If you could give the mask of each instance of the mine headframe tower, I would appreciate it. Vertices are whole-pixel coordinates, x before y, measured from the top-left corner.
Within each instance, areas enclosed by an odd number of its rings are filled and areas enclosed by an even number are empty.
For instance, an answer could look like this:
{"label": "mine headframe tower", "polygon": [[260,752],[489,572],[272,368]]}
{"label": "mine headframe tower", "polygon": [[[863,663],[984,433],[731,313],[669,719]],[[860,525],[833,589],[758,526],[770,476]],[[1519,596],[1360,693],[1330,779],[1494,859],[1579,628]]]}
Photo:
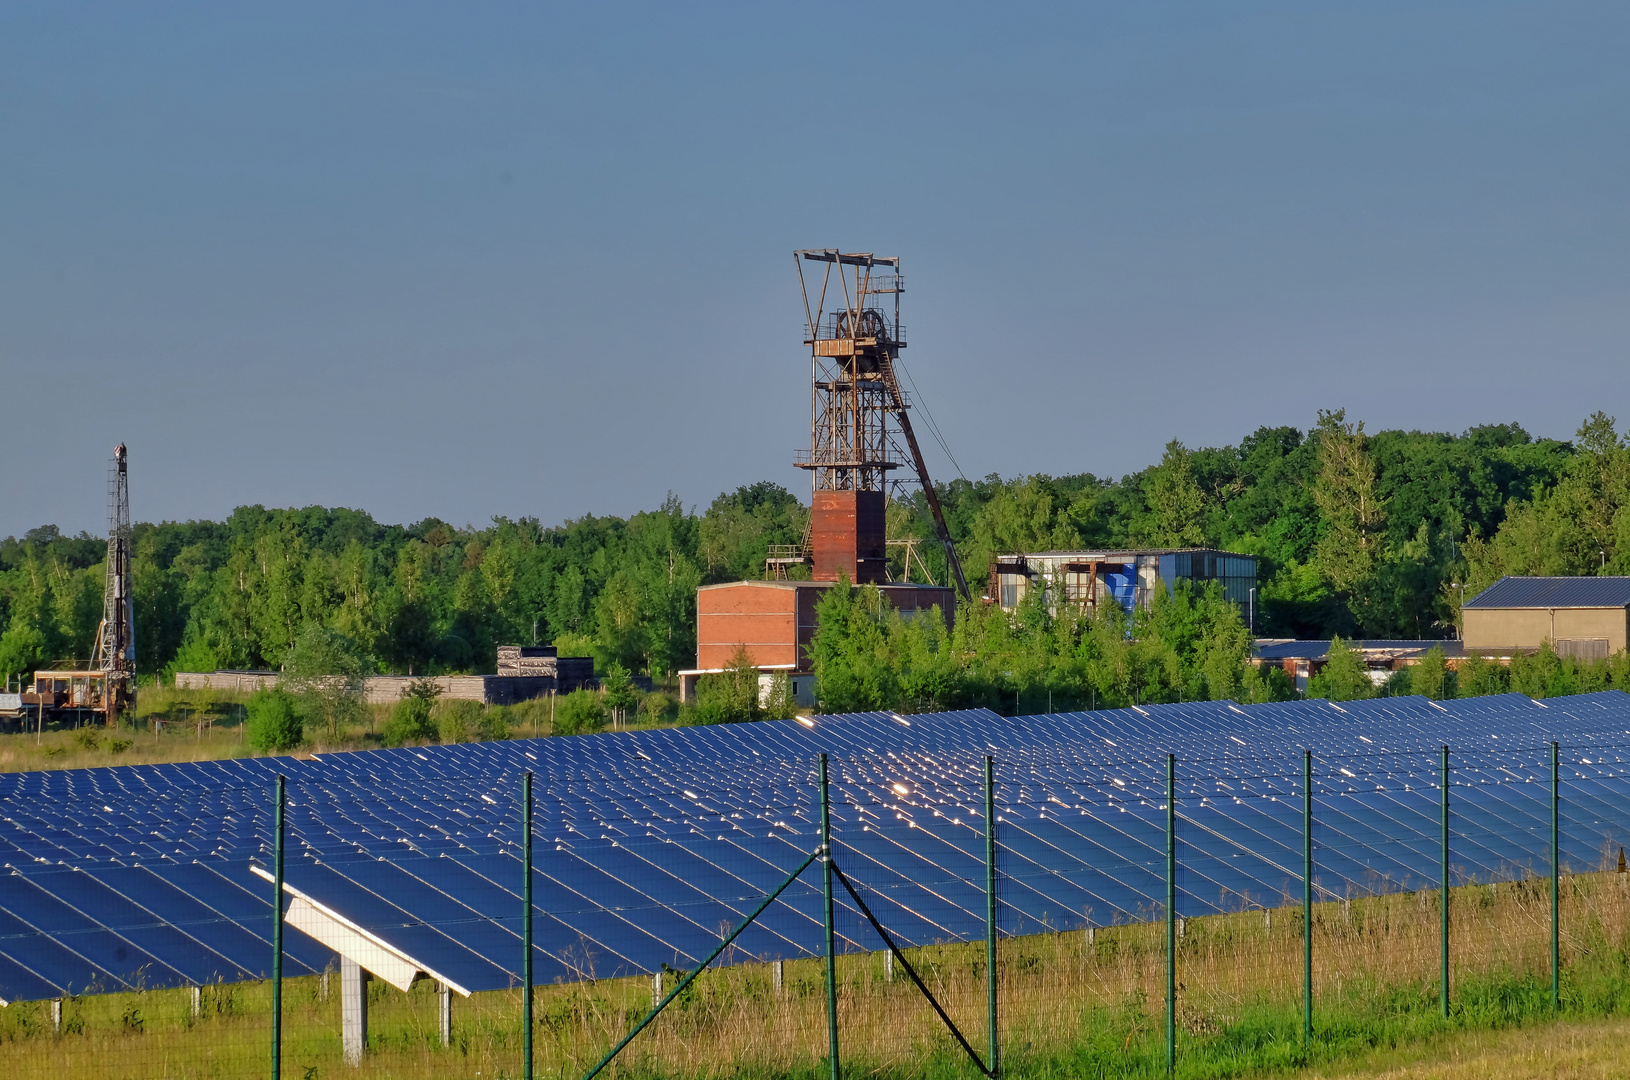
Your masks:
{"label": "mine headframe tower", "polygon": [[126,446],[121,443],[115,449],[109,472],[109,530],[103,617],[98,629],[92,666],[102,673],[104,681],[102,705],[108,725],[114,724],[123,711],[134,704],[135,684],[135,648],[131,591],[131,529]]}
{"label": "mine headframe tower", "polygon": [[[887,580],[885,505],[890,471],[903,466],[900,437],[920,482],[956,586],[964,599],[972,599],[909,416],[910,402],[897,381],[895,365],[904,343],[899,300],[904,289],[899,258],[822,249],[796,251],[795,257],[806,313],[805,343],[812,351],[812,415],[810,451],[799,453],[795,464],[811,472],[813,489],[808,548],[813,580],[836,580],[841,572],[857,583],[881,583]],[[806,263],[824,263],[812,306],[813,271],[806,279]]]}

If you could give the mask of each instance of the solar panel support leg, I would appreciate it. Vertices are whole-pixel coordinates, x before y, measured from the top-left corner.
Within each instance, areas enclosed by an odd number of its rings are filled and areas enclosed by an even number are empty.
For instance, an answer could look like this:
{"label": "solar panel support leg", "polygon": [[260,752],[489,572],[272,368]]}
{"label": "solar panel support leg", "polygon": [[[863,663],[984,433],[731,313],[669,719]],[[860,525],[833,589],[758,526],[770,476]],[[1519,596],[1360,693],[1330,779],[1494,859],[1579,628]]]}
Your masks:
{"label": "solar panel support leg", "polygon": [[345,1063],[354,1067],[360,1065],[366,1049],[367,1039],[367,984],[369,976],[354,959],[341,956],[341,969],[342,1046]]}
{"label": "solar panel support leg", "polygon": [[190,1006],[191,1016],[196,1019],[202,1017],[202,986],[195,985],[190,988]]}
{"label": "solar panel support leg", "polygon": [[441,1043],[444,1048],[451,1048],[452,1022],[452,990],[447,984],[443,983],[438,986],[438,999]]}
{"label": "solar panel support leg", "polygon": [[784,976],[783,961],[778,960],[773,962],[772,967],[772,978],[774,991],[777,995],[781,995],[784,990]]}
{"label": "solar panel support leg", "polygon": [[54,1033],[61,1035],[62,1027],[63,1002],[61,998],[51,1000],[50,1008]]}
{"label": "solar panel support leg", "polygon": [[652,1008],[656,1008],[661,1002],[663,995],[663,976],[660,971],[655,973],[651,977],[651,1004]]}
{"label": "solar panel support leg", "polygon": [[894,964],[893,953],[890,951],[884,951],[884,981],[890,983],[894,981]]}

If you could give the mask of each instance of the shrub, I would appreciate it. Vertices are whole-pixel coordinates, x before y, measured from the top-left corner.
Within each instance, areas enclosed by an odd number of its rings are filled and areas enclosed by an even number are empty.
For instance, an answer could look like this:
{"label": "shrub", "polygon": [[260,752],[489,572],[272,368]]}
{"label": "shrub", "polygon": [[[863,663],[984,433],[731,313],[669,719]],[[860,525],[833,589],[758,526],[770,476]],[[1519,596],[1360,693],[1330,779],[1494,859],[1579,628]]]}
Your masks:
{"label": "shrub", "polygon": [[1479,696],[1506,693],[1510,688],[1510,673],[1508,668],[1498,661],[1474,654],[1467,657],[1457,674],[1458,692],[1463,696]]}
{"label": "shrub", "polygon": [[390,718],[382,729],[382,738],[387,745],[398,746],[413,742],[432,742],[438,738],[437,726],[432,717],[432,702],[422,697],[404,695],[392,709]]}
{"label": "shrub", "polygon": [[1414,667],[1409,670],[1411,692],[1434,700],[1457,697],[1456,674],[1448,666],[1444,649],[1440,646],[1435,645],[1425,653]]}
{"label": "shrub", "polygon": [[[761,703],[759,671],[752,663],[744,647],[739,646],[730,666],[720,673],[704,676],[698,680],[696,704],[687,717],[690,723],[707,724],[750,721],[762,718],[764,713]],[[786,702],[787,694],[782,694],[782,705]]]}
{"label": "shrub", "polygon": [[479,728],[483,707],[479,702],[464,700],[442,702],[438,710],[437,726],[441,743],[453,744],[472,740],[479,737]]}
{"label": "shrub", "polygon": [[639,696],[639,689],[633,685],[630,670],[613,660],[600,680],[603,699],[608,706],[615,708],[624,708],[637,703]]}
{"label": "shrub", "polygon": [[285,656],[282,686],[298,700],[302,712],[328,731],[330,737],[337,740],[343,727],[367,722],[368,714],[364,697],[364,681],[367,671],[367,662],[359,646],[345,635],[315,622],[307,622]]}
{"label": "shrub", "polygon": [[511,724],[501,709],[490,707],[482,709],[475,726],[475,736],[483,741],[508,739],[511,734]]}
{"label": "shrub", "polygon": [[247,742],[252,749],[261,752],[286,752],[300,745],[304,737],[302,718],[291,695],[281,689],[273,688],[258,691],[251,696],[247,704]]}
{"label": "shrub", "polygon": [[658,723],[674,719],[679,712],[679,704],[673,695],[659,690],[654,690],[641,696],[635,711],[635,717],[644,723]]}
{"label": "shrub", "polygon": [[82,749],[93,751],[100,749],[100,738],[95,729],[88,727],[77,728],[72,737],[75,744]]}
{"label": "shrub", "polygon": [[1363,657],[1338,636],[1332,638],[1325,667],[1309,681],[1308,698],[1321,698],[1331,701],[1346,701],[1375,697],[1375,687],[1370,678]]}
{"label": "shrub", "polygon": [[552,702],[550,696],[541,696],[509,706],[501,707],[492,711],[502,713],[502,721],[505,727],[517,731],[525,731],[524,737],[531,737],[535,733],[547,732]]}
{"label": "shrub", "polygon": [[558,700],[552,734],[561,735],[571,735],[589,733],[601,730],[607,722],[607,711],[598,694],[592,691],[580,689]]}

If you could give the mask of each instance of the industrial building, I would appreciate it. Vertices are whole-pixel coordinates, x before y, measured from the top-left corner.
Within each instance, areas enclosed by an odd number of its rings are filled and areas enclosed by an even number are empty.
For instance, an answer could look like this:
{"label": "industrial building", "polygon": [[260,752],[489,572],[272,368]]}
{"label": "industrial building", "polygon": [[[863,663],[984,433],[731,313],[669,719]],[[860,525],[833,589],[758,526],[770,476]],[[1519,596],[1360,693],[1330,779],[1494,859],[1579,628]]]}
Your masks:
{"label": "industrial building", "polygon": [[[1433,647],[1442,649],[1452,668],[1464,655],[1463,642],[1456,640],[1408,639],[1354,639],[1343,642],[1351,649],[1358,653],[1373,683],[1379,687],[1396,671],[1412,666]],[[1326,666],[1331,641],[1327,639],[1257,639],[1253,646],[1253,657],[1261,667],[1280,667],[1293,681],[1298,690],[1305,693],[1312,678]]]}
{"label": "industrial building", "polygon": [[1594,577],[1504,577],[1464,604],[1462,636],[1467,653],[1495,656],[1536,651],[1548,639],[1559,655],[1588,659],[1602,659],[1626,648],[1630,629],[1630,576]]}
{"label": "industrial building", "polygon": [[[770,678],[775,674],[787,674],[792,698],[804,706],[814,704],[814,677],[810,672],[808,651],[816,629],[816,607],[823,595],[837,583],[833,580],[811,581],[763,580],[701,586],[697,599],[698,653],[697,668],[679,672],[681,700],[689,700],[701,675],[720,673],[732,664],[738,649],[745,649],[751,662],[761,673],[761,684],[767,693]],[[908,619],[938,608],[949,629],[954,621],[955,591],[948,587],[924,584],[885,582],[876,586],[884,599]]]}
{"label": "industrial building", "polygon": [[1113,600],[1129,612],[1149,606],[1157,586],[1169,591],[1178,580],[1219,583],[1226,598],[1237,604],[1247,625],[1253,627],[1257,564],[1256,557],[1206,548],[1150,548],[1044,552],[1000,555],[990,566],[987,597],[1005,610],[1017,609],[1031,589],[1043,589],[1047,606],[1055,612],[1060,601],[1095,611],[1099,604]]}
{"label": "industrial building", "polygon": [[[795,700],[808,705],[815,700],[808,648],[816,629],[815,611],[820,595],[840,580],[878,587],[884,599],[909,617],[937,606],[950,625],[958,593],[968,599],[968,588],[909,417],[910,402],[900,386],[895,366],[904,347],[899,301],[904,289],[899,258],[825,248],[794,252],[806,314],[804,344],[809,348],[812,387],[810,449],[797,455],[794,463],[812,475],[811,519],[802,544],[769,550],[765,580],[703,586],[698,592],[697,667],[679,672],[682,701],[691,697],[700,678],[727,668],[739,650],[745,650],[766,689],[774,675],[787,674]],[[954,585],[889,581],[885,511],[890,483],[921,484]],[[913,480],[892,480],[892,472],[910,465]],[[821,268],[814,282],[806,280],[806,265]]]}

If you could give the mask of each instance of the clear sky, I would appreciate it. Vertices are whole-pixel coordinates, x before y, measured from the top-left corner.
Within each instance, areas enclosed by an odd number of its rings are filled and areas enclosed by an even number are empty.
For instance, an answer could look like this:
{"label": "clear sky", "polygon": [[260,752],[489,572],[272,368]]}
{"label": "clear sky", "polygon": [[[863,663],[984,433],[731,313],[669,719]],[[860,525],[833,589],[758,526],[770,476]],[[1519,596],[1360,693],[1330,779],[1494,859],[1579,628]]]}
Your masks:
{"label": "clear sky", "polygon": [[[50,522],[72,531],[105,529],[105,464],[116,441],[129,443],[136,519],[220,518],[238,504],[356,506],[388,522],[535,515],[546,521],[654,507],[669,489],[701,508],[720,490],[769,477],[809,497],[791,452],[808,441],[808,370],[791,250],[830,245],[903,257],[908,368],[965,473],[1123,473],[1150,464],[1173,436],[1193,446],[1232,442],[1262,424],[1308,426],[1317,408],[1343,406],[1370,426],[1450,430],[1515,419],[1536,433],[1565,437],[1596,407],[1630,421],[1630,7],[1623,4],[708,4],[0,4],[0,536]],[[929,465],[943,479],[955,471],[936,449]]]}

